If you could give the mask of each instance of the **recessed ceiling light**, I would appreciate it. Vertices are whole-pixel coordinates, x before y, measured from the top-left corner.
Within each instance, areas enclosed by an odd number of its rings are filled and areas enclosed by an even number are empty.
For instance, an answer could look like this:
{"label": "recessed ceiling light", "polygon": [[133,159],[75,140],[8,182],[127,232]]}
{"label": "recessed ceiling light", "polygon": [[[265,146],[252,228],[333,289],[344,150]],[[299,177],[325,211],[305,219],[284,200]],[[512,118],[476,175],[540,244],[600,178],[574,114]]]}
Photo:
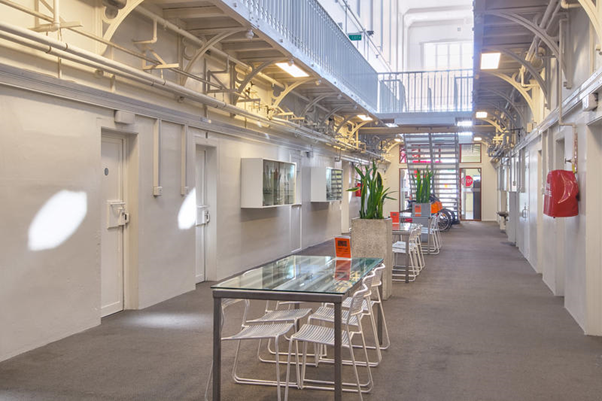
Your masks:
{"label": "recessed ceiling light", "polygon": [[482,119],[487,118],[488,114],[486,111],[477,111],[476,114],[476,118]]}
{"label": "recessed ceiling light", "polygon": [[476,136],[478,137],[474,137],[473,140],[476,141],[482,141],[482,137]]}
{"label": "recessed ceiling light", "polygon": [[481,56],[481,69],[484,70],[491,70],[498,69],[499,67],[501,57],[501,53],[499,52],[493,52],[491,53],[482,53]]}
{"label": "recessed ceiling light", "polygon": [[397,128],[398,126],[397,124],[393,123],[386,123],[386,126],[390,128]]}
{"label": "recessed ceiling light", "polygon": [[459,120],[455,122],[458,127],[469,127],[473,126],[473,121],[471,120]]}
{"label": "recessed ceiling light", "polygon": [[277,66],[290,75],[296,78],[306,77],[310,76],[307,73],[297,66],[295,64],[287,62],[282,62],[280,63],[276,63]]}
{"label": "recessed ceiling light", "polygon": [[370,116],[362,114],[360,114],[356,116],[362,120],[362,121],[366,121],[366,122],[374,120],[370,117]]}

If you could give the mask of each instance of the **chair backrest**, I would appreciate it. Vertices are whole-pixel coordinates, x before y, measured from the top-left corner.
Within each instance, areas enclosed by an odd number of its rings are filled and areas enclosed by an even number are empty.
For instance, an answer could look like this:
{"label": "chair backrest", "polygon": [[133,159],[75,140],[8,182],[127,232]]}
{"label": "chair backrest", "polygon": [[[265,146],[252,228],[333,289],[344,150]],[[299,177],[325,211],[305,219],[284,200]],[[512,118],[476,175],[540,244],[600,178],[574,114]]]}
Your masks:
{"label": "chair backrest", "polygon": [[364,286],[367,288],[367,292],[364,297],[369,297],[371,296],[372,284],[373,280],[375,277],[375,271],[373,270],[364,277],[362,281]]}
{"label": "chair backrest", "polygon": [[363,312],[363,302],[365,297],[369,290],[365,285],[361,285],[363,287],[352,296],[352,300],[349,308],[349,312],[346,324],[348,325],[351,317],[359,315]]}
{"label": "chair backrest", "polygon": [[372,281],[372,288],[380,287],[379,286],[383,284],[382,283],[382,276],[384,272],[385,268],[385,264],[379,264],[374,270],[375,275]]}
{"label": "chair backrest", "polygon": [[225,322],[225,310],[229,307],[238,303],[244,301],[245,305],[241,324],[241,328],[244,328],[246,323],[247,319],[248,310],[251,302],[247,299],[239,299],[223,298],[221,305],[221,321],[222,329]]}

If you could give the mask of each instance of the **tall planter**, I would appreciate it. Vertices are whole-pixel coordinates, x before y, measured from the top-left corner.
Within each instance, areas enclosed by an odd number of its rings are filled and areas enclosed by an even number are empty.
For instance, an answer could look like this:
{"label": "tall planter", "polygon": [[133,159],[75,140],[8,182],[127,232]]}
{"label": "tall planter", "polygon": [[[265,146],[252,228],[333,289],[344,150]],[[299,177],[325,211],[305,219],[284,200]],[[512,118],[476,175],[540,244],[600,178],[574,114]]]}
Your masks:
{"label": "tall planter", "polygon": [[352,257],[361,257],[382,258],[385,265],[386,269],[383,275],[383,299],[388,299],[392,293],[392,270],[393,264],[392,241],[392,220],[388,218],[386,219],[356,219],[352,220],[351,240]]}

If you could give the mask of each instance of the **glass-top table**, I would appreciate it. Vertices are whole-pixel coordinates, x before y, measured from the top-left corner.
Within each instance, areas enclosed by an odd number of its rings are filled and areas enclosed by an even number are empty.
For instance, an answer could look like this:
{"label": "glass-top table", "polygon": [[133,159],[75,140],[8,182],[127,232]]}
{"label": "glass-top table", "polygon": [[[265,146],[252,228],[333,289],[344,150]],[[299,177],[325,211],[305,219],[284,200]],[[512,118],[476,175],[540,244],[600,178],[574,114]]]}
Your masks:
{"label": "glass-top table", "polygon": [[355,258],[349,259],[324,256],[309,256],[293,255],[266,264],[237,275],[212,286],[214,302],[213,343],[213,400],[220,400],[221,394],[221,304],[222,298],[312,302],[329,302],[334,304],[335,314],[334,325],[335,335],[334,364],[335,400],[342,400],[342,356],[341,352],[342,312],[341,304],[350,293],[361,285],[362,279],[384,260],[377,258]]}
{"label": "glass-top table", "polygon": [[383,259],[369,258],[355,258],[349,259],[324,256],[289,256],[248,271],[219,283],[210,288],[215,289],[221,289],[259,291],[300,292],[326,294],[345,294],[376,266],[381,263]]}

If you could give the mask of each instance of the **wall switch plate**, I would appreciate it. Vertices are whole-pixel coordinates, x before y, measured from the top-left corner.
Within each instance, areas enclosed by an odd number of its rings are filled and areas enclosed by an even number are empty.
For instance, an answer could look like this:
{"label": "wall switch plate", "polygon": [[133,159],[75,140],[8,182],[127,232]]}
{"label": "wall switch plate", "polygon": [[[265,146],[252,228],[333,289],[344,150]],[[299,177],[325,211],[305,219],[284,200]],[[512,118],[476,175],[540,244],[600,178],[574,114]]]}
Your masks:
{"label": "wall switch plate", "polygon": [[153,195],[156,196],[161,196],[162,194],[162,187],[160,186],[157,186],[153,187]]}

